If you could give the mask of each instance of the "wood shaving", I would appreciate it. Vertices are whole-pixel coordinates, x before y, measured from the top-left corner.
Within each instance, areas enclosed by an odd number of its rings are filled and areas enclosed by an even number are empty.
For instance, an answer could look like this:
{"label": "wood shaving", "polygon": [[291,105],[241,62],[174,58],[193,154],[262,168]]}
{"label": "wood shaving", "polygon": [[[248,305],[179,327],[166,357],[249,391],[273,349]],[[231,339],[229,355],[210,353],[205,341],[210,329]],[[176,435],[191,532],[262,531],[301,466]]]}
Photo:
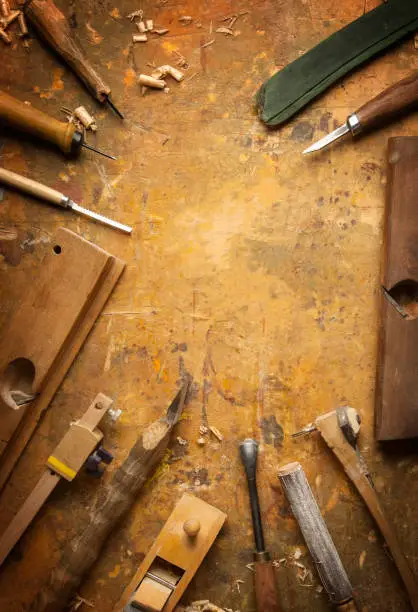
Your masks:
{"label": "wood shaving", "polygon": [[197,443],[200,447],[201,446],[205,445],[206,442],[204,438],[203,437],[199,437],[201,438],[198,438]]}
{"label": "wood shaving", "polygon": [[207,47],[211,45],[215,42],[215,39],[211,39],[211,40],[207,42],[202,45],[201,46],[200,48],[202,49]]}
{"label": "wood shaving", "polygon": [[209,426],[209,428],[211,432],[219,441],[223,441],[223,436],[219,430],[215,427],[213,426]]}
{"label": "wood shaving", "polygon": [[76,612],[81,606],[85,605],[88,607],[94,608],[95,604],[89,601],[78,595],[76,595],[74,599],[71,603],[69,608],[70,612]]}
{"label": "wood shaving", "polygon": [[235,580],[235,583],[238,593],[241,594],[240,588],[240,584],[244,584],[244,581],[239,579]]}
{"label": "wood shaving", "polygon": [[253,561],[252,563],[246,564],[246,566],[245,567],[250,570],[250,571],[255,572],[255,567],[254,569],[255,564]]}
{"label": "wood shaving", "polygon": [[209,428],[203,424],[201,424],[199,428],[199,431],[201,435],[205,435],[209,430]]}
{"label": "wood shaving", "polygon": [[179,436],[177,436],[177,442],[182,446],[186,446],[188,443],[188,441]]}
{"label": "wood shaving", "polygon": [[191,16],[181,16],[179,19],[180,22],[184,25],[189,25],[193,22],[191,21],[193,20]]}
{"label": "wood shaving", "polygon": [[126,18],[131,19],[129,20],[133,22],[138,16],[141,20],[143,16],[143,10],[139,9],[141,10],[137,10],[127,15]]}
{"label": "wood shaving", "polygon": [[160,28],[162,29],[154,29],[154,31],[157,35],[162,36],[168,33],[169,31],[169,30],[165,28]]}
{"label": "wood shaving", "polygon": [[282,558],[278,560],[273,560],[272,565],[277,568],[277,567],[281,567],[283,564],[283,567],[286,567],[287,565],[287,560],[286,558]]}
{"label": "wood shaving", "polygon": [[132,37],[132,39],[133,43],[142,42],[147,42],[148,39],[146,34],[134,34]]}
{"label": "wood shaving", "polygon": [[224,27],[222,26],[216,29],[217,34],[218,33],[222,33],[226,35],[231,36],[234,34],[233,30],[227,27]]}
{"label": "wood shaving", "polygon": [[179,51],[174,50],[173,52],[174,54],[177,58],[177,66],[187,69],[189,66],[189,65],[185,57],[178,52]]}

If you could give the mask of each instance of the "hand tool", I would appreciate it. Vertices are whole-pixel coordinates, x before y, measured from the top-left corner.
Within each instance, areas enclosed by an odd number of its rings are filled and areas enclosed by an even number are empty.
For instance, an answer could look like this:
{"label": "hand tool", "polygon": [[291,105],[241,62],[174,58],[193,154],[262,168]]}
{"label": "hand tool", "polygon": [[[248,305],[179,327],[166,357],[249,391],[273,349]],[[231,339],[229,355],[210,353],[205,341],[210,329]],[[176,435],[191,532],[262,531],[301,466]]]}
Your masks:
{"label": "hand tool", "polygon": [[300,463],[294,462],[280,468],[278,474],[281,483],[294,515],[298,523],[314,562],[322,583],[333,605],[341,612],[354,612],[358,610],[353,597],[353,590],[336,548],[321,513]]}
{"label": "hand tool", "polygon": [[414,611],[418,612],[418,586],[415,578],[402,551],[393,527],[388,520],[380,503],[365,461],[361,456],[357,447],[360,421],[356,409],[349,407],[342,407],[337,410],[318,417],[313,424],[296,433],[293,437],[318,430],[325,441],[342,465],[346,473],[358,491],[376,522],[384,538],[406,588]]}
{"label": "hand tool", "polygon": [[255,571],[255,587],[257,607],[258,612],[279,612],[279,607],[277,599],[277,592],[273,566],[269,554],[265,548],[264,538],[260,510],[256,479],[256,469],[258,450],[258,443],[253,439],[245,439],[240,445],[240,456],[245,469],[248,485],[250,500],[253,527],[256,549],[254,553]]}
{"label": "hand tool", "polygon": [[138,610],[149,610],[155,612],[171,612],[178,609],[177,604],[185,591],[216,538],[226,519],[226,514],[217,508],[194,496],[186,493],[182,496],[133,577],[113,612],[134,612]]}
{"label": "hand tool", "polygon": [[[100,392],[81,419],[71,424],[69,430],[48,459],[47,464],[47,469],[0,539],[0,566],[18,541],[54,489],[62,478],[68,481],[72,481],[88,459],[90,455],[102,440],[103,434],[97,427],[113,403],[110,398]],[[107,464],[113,459],[111,455],[102,451],[101,454]]]}
{"label": "hand tool", "polygon": [[31,608],[33,612],[60,612],[78,588],[83,578],[97,559],[109,534],[113,532],[119,523],[126,515],[134,503],[139,492],[149,476],[163,457],[168,445],[171,432],[180,417],[186,401],[191,378],[187,378],[168,408],[166,415],[148,426],[132,448],[127,458],[114,473],[109,483],[102,488],[96,503],[90,508],[89,517],[79,533],[65,546],[60,559],[52,573],[48,584],[39,593]]}
{"label": "hand tool", "polygon": [[65,209],[68,209],[103,224],[131,235],[132,227],[125,225],[82,207],[75,203],[67,196],[58,191],[33,180],[0,167],[0,183],[6,184],[26,193]]}
{"label": "hand tool", "polygon": [[22,102],[0,90],[0,122],[4,121],[7,125],[52,143],[57,146],[66,154],[75,155],[80,153],[82,146],[115,161],[115,157],[95,148],[85,142],[83,132],[77,130],[73,124],[62,122],[29,105]]}
{"label": "hand tool", "polygon": [[87,60],[81,47],[74,39],[68,22],[63,14],[57,7],[52,0],[29,0],[25,6],[25,14],[31,23],[52,48],[71,68],[95,98],[102,104],[107,103],[118,116],[123,119],[123,115],[114,104],[110,97],[111,90]]}
{"label": "hand tool", "polygon": [[303,151],[304,155],[324,148],[341,137],[350,132],[352,136],[356,136],[365,130],[370,130],[380,125],[386,121],[390,120],[411,110],[418,104],[418,72],[415,73],[386,89],[374,98],[366,103],[353,113],[348,116],[346,122],[335,130],[318,141]]}
{"label": "hand tool", "polygon": [[270,126],[281,125],[332,85],[357,67],[373,58],[409,34],[413,34],[418,29],[418,3],[414,0],[402,0],[398,2],[389,2],[381,3],[373,9],[363,14],[357,19],[336,32],[283,68],[264,83],[257,94],[257,101],[260,119]]}

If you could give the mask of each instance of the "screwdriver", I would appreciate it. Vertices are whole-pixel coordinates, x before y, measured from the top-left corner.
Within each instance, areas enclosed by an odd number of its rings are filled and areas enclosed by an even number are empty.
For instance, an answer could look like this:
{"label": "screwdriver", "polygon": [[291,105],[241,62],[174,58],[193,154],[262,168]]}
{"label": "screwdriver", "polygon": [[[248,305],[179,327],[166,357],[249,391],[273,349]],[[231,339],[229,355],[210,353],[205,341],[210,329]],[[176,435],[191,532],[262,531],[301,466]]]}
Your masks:
{"label": "screwdriver", "polygon": [[29,21],[60,57],[66,62],[95,98],[102,104],[108,104],[119,117],[123,119],[123,115],[114,104],[110,97],[110,88],[87,60],[82,49],[74,39],[68,21],[52,0],[30,0],[26,4],[24,10]]}
{"label": "screwdriver", "polygon": [[51,117],[39,110],[32,107],[1,91],[0,92],[0,121],[4,121],[10,126],[52,143],[59,147],[64,153],[72,155],[78,154],[83,146],[84,147],[111,159],[116,160],[116,157],[95,148],[88,144],[84,140],[84,134],[76,129],[74,124],[62,122]]}
{"label": "screwdriver", "polygon": [[348,116],[345,124],[344,124],[303,151],[304,155],[324,148],[349,132],[354,136],[365,130],[373,129],[387,120],[391,120],[396,116],[405,113],[413,108],[418,102],[418,72],[417,72],[386,89],[370,101],[363,105],[356,111]]}
{"label": "screwdriver", "polygon": [[58,191],[38,182],[0,167],[0,182],[26,193],[49,202],[53,204],[90,218],[98,222],[128,234],[132,233],[132,227],[120,223],[101,215],[80,206],[74,202],[67,196]]}
{"label": "screwdriver", "polygon": [[256,479],[256,469],[258,449],[258,443],[253,439],[245,439],[240,445],[240,454],[246,473],[250,498],[254,535],[256,547],[254,554],[256,603],[258,612],[279,612],[275,579],[274,570],[269,553],[265,550],[264,537],[261,519]]}

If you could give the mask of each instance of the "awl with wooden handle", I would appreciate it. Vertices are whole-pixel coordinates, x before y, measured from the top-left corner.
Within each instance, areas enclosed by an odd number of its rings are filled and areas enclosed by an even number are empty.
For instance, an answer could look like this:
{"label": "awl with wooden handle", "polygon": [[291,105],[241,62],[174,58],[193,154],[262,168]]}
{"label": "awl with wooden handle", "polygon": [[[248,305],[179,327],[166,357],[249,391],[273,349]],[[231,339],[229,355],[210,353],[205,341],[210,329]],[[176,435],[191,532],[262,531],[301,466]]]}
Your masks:
{"label": "awl with wooden handle", "polygon": [[383,91],[377,96],[362,106],[356,111],[347,117],[346,123],[341,126],[303,151],[304,154],[314,152],[324,148],[349,132],[354,136],[366,130],[370,130],[395,117],[405,113],[418,104],[418,72],[417,72]]}
{"label": "awl with wooden handle", "polygon": [[108,226],[126,233],[131,234],[132,227],[125,225],[82,207],[60,192],[38,182],[0,167],[0,182],[11,187],[65,209],[69,209],[76,213],[80,214]]}
{"label": "awl with wooden handle", "polygon": [[256,602],[258,612],[278,612],[280,610],[277,599],[277,592],[273,566],[269,554],[265,549],[263,529],[261,519],[256,479],[256,471],[258,448],[258,443],[252,439],[246,439],[240,445],[240,453],[247,477],[251,508],[254,536],[256,548],[254,555]]}
{"label": "awl with wooden handle", "polygon": [[284,466],[279,469],[278,476],[290,505],[315,564],[322,583],[332,603],[339,612],[356,612],[358,609],[354,600],[352,587],[348,577],[313,494],[301,465],[296,462]]}
{"label": "awl with wooden handle", "polygon": [[89,149],[106,157],[115,160],[115,157],[91,146],[84,141],[84,134],[76,129],[75,125],[71,123],[64,123],[29,105],[24,103],[10,95],[0,91],[0,122],[5,124],[10,127],[14,128],[51,143],[61,149],[66,155],[75,155],[79,153],[82,147]]}
{"label": "awl with wooden handle", "polygon": [[92,95],[102,104],[107,103],[122,120],[124,115],[119,111],[110,98],[111,89],[87,60],[81,47],[74,39],[68,21],[52,0],[29,0],[24,7],[25,14],[30,22],[58,55],[65,61],[84,84]]}

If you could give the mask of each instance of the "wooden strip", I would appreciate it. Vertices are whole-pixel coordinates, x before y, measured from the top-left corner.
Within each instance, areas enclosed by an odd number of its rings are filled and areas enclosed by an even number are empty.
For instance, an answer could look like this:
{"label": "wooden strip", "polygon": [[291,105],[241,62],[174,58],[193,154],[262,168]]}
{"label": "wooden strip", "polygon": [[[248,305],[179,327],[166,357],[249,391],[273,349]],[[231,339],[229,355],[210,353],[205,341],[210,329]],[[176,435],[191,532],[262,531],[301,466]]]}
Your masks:
{"label": "wooden strip", "polygon": [[[5,342],[6,330],[2,329],[2,341],[0,345],[0,371],[12,358],[26,356],[35,364],[36,373],[33,388],[40,394],[32,403],[24,408],[24,416],[3,402],[0,408],[1,415],[3,408],[8,409],[8,423],[2,417],[1,428],[5,442],[0,464],[0,489],[4,486],[11,472],[33,433],[43,413],[47,408],[115,286],[126,264],[66,229],[58,229],[55,244],[61,246],[61,254],[50,253],[49,259],[63,255],[68,251],[70,257],[59,267],[53,259],[51,266],[43,264],[39,274],[43,280],[40,285],[34,277],[28,284],[28,292],[19,314],[22,323],[19,327],[15,318],[8,322],[8,329],[15,332],[12,346]],[[37,323],[37,334],[30,330],[29,336],[21,332],[24,320],[33,322],[34,318],[42,318],[46,320]],[[56,329],[60,346],[59,350],[46,350],[44,344],[51,343],[52,334]],[[45,301],[49,294],[50,306],[56,312],[48,317],[45,312]],[[66,330],[61,329],[58,318],[64,326],[63,314],[66,313]],[[48,291],[53,278],[55,281],[55,293]],[[76,300],[72,309],[65,304],[69,299]],[[29,346],[29,338],[32,346],[22,352],[25,346]]]}
{"label": "wooden strip", "polygon": [[48,470],[43,475],[12,521],[3,535],[0,539],[0,564],[1,566],[9,553],[18,541],[43,505],[60,480],[60,476]]}
{"label": "wooden strip", "polygon": [[417,382],[418,362],[418,322],[417,318],[418,282],[418,217],[417,204],[418,182],[418,137],[399,137],[389,139],[388,154],[387,193],[385,212],[384,263],[382,273],[382,284],[404,313],[405,317],[385,297],[382,292],[376,389],[375,421],[377,438],[381,441],[418,437],[418,386]]}

